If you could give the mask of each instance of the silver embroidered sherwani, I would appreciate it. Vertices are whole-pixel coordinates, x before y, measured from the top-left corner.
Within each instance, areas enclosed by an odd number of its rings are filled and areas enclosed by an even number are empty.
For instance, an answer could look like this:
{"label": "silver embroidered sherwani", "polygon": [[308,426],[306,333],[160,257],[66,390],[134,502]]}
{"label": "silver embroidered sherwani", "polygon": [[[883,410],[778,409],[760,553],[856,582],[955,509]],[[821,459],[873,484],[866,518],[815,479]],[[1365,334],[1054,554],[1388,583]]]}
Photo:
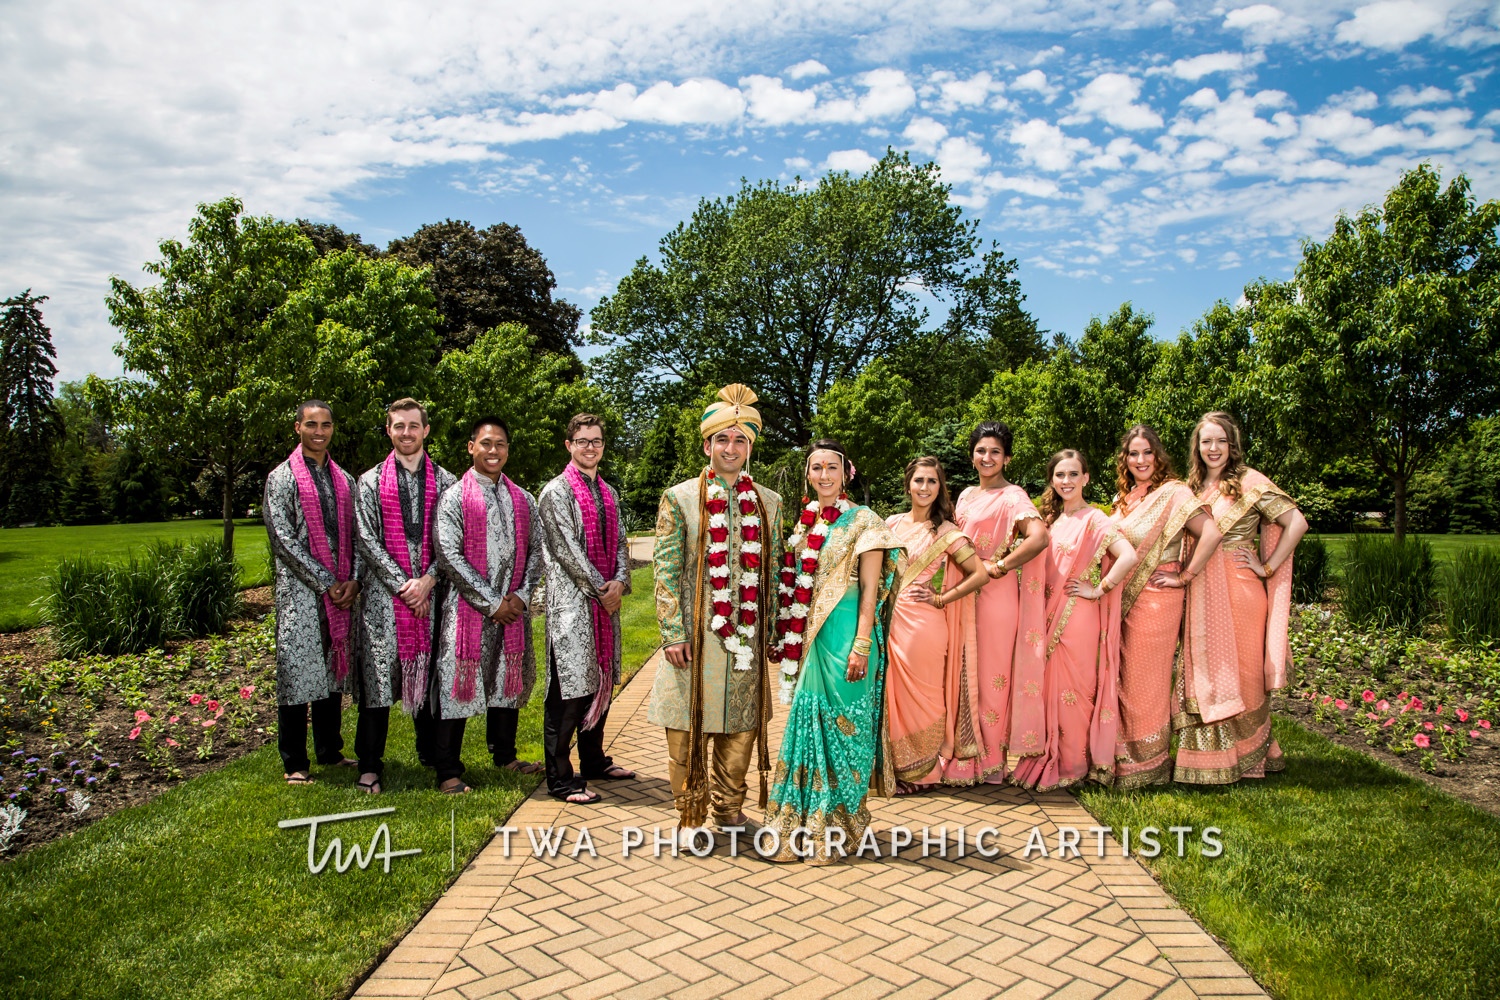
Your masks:
{"label": "silver embroidered sherwani", "polygon": [[[782,551],[781,496],[757,483],[763,509],[760,535],[763,565],[768,566],[769,587],[761,596],[761,614],[756,626],[754,667],[746,671],[733,670],[733,656],[725,650],[721,636],[708,629],[710,594],[705,576],[700,609],[692,607],[704,553],[698,546],[701,513],[700,480],[696,477],[665,490],[659,507],[654,551],[656,608],[663,645],[691,642],[693,628],[703,629],[701,661],[684,670],[665,665],[657,671],[648,709],[648,722],[668,729],[686,731],[691,729],[690,694],[693,671],[703,671],[703,733],[743,733],[758,729],[764,660],[775,637],[776,589]],[[737,613],[741,515],[730,484],[725,487],[730,499],[727,513],[731,601]]]}
{"label": "silver embroidered sherwani", "polygon": [[[355,502],[358,525],[357,544],[363,560],[361,579],[362,623],[362,689],[359,703],[365,707],[388,707],[401,699],[402,676],[399,660],[394,602],[396,593],[410,578],[387,551],[380,494],[383,461],[360,476]],[[423,523],[425,507],[426,462],[433,461],[428,455],[413,475],[397,460],[396,465],[409,560],[414,573],[419,576],[423,534],[430,532],[432,525]],[[433,563],[429,570],[440,582],[432,591],[428,618],[430,650],[437,650],[438,625],[445,588],[437,568],[434,542]],[[435,484],[438,497],[457,480],[451,473],[434,463]],[[409,714],[414,714],[421,703],[404,706]],[[436,500],[434,496],[434,521],[436,517]]]}
{"label": "silver embroidered sherwani", "polygon": [[[527,703],[535,681],[536,668],[531,636],[530,595],[541,578],[543,567],[542,538],[535,498],[522,491],[532,510],[527,562],[520,587],[514,592],[528,608],[523,618],[522,691],[516,699],[503,697],[503,677],[510,664],[504,662],[503,626],[489,619],[509,593],[516,551],[515,518],[510,493],[502,481],[493,483],[481,474],[477,476],[487,511],[486,556],[489,569],[486,577],[478,574],[463,555],[464,528],[462,479],[456,482],[443,493],[434,514],[436,535],[435,562],[453,589],[442,607],[437,659],[441,719],[455,719],[485,714],[487,707],[520,708]],[[465,601],[484,615],[481,662],[475,697],[466,703],[457,699],[453,692],[457,669],[458,602]]]}
{"label": "silver embroidered sherwani", "polygon": [[[336,578],[311,552],[307,525],[301,507],[296,482],[286,462],[273,469],[266,479],[263,510],[274,566],[274,597],[276,617],[277,693],[278,705],[306,704],[340,692],[346,688],[336,680],[321,595],[333,586]],[[330,466],[317,467],[308,463],[321,498],[331,551],[337,553],[339,541]],[[359,641],[353,633],[359,626],[359,600],[351,608],[349,653],[350,679],[359,669]],[[357,539],[353,555],[353,579],[358,579],[363,567]],[[348,473],[340,470],[353,497],[356,483]]]}
{"label": "silver embroidered sherwani", "polygon": [[[557,671],[561,698],[575,699],[596,693],[599,683],[599,668],[594,647],[591,605],[609,581],[593,566],[587,556],[582,514],[565,474],[548,482],[537,498],[545,537],[547,577],[546,630],[547,655]],[[625,594],[631,591],[628,540],[621,524],[618,533],[617,569],[612,579],[623,584]],[[622,651],[620,618],[618,612],[611,617],[615,637],[612,676],[619,680]],[[600,478],[593,481],[613,496],[617,512],[622,508],[618,492]],[[596,501],[601,518],[605,515],[602,506]]]}

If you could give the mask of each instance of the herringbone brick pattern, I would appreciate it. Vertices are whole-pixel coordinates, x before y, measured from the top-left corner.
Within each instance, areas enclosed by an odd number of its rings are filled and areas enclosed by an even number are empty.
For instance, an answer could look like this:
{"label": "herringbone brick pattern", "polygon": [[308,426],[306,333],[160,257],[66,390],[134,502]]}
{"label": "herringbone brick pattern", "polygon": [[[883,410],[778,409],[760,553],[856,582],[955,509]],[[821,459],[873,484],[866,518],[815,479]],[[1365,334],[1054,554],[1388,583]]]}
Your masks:
{"label": "herringbone brick pattern", "polygon": [[[960,997],[1157,998],[1264,995],[1255,982],[1109,837],[1104,858],[1097,857],[1093,818],[1067,793],[1039,795],[999,786],[871,802],[883,846],[893,826],[949,830],[949,857],[920,857],[920,840],[897,858],[847,860],[835,866],[774,865],[750,855],[731,859],[723,846],[707,857],[652,855],[652,828],[667,836],[674,826],[663,733],[645,722],[645,704],[659,656],[625,688],[611,713],[608,747],[615,760],[639,772],[637,781],[602,783],[603,801],[591,807],[566,806],[537,791],[508,822],[517,829],[508,858],[498,836],[356,993],[357,997],[522,998],[790,998]],[[1021,859],[1021,849],[1034,825],[1054,848],[1059,825],[1083,830],[1082,857]],[[526,828],[568,827],[556,857],[534,857]],[[973,853],[972,837],[984,825],[1000,829],[1003,854],[988,860]],[[646,844],[622,858],[622,829],[642,827]],[[587,825],[598,856],[571,856],[582,825]],[[958,859],[952,840],[959,825],[968,829],[971,848]]]}

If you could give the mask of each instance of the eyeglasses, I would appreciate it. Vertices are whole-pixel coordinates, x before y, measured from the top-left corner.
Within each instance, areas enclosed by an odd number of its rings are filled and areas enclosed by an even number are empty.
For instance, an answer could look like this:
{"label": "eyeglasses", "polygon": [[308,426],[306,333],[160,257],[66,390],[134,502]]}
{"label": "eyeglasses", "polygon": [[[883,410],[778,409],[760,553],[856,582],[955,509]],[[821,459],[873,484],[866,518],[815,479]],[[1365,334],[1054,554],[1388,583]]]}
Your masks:
{"label": "eyeglasses", "polygon": [[604,448],[604,440],[600,438],[580,439],[576,438],[571,440],[575,446],[586,449]]}

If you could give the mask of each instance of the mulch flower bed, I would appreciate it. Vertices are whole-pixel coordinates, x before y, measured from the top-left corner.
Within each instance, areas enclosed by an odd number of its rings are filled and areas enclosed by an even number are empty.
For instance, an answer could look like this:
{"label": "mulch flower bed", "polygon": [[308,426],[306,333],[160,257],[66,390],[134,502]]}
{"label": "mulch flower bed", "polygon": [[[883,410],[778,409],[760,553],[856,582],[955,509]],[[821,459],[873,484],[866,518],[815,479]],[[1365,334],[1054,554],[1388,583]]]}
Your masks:
{"label": "mulch flower bed", "polygon": [[[274,634],[269,587],[245,592],[244,609],[227,636],[172,642],[164,649],[116,657],[91,657],[70,661],[53,659],[45,628],[0,636],[0,811],[26,810],[19,832],[10,837],[7,857],[71,832],[117,810],[146,801],[170,787],[274,741],[276,720]],[[0,814],[0,834],[7,819]]]}
{"label": "mulch flower bed", "polygon": [[1273,699],[1273,708],[1342,745],[1351,747],[1490,812],[1500,815],[1500,651],[1492,646],[1462,647],[1445,638],[1436,627],[1421,636],[1355,628],[1331,605],[1302,606],[1293,614],[1291,640],[1294,668],[1288,689]]}

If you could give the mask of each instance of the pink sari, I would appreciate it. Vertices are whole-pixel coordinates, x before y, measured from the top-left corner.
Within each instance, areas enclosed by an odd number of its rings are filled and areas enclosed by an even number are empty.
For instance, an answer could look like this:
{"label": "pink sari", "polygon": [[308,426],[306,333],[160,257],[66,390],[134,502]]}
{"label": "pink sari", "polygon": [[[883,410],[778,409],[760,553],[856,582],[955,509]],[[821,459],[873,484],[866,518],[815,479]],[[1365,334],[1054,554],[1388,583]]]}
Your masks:
{"label": "pink sari", "polygon": [[900,596],[907,586],[930,582],[941,568],[947,590],[963,572],[960,563],[974,554],[968,539],[951,522],[934,531],[929,521],[913,525],[905,515],[894,515],[886,523],[912,556],[900,558],[887,648],[886,703],[894,772],[897,780],[918,784],[938,783],[950,767],[956,774],[963,765],[972,776],[980,754],[978,731],[979,710],[972,594],[941,609]]}
{"label": "pink sari", "polygon": [[[998,579],[989,579],[976,595],[974,608],[981,752],[977,765],[960,757],[945,767],[943,780],[957,784],[1002,783],[1006,777],[1008,749],[1013,760],[1042,754],[1046,712],[1043,705],[1045,616],[1045,557],[1039,557]],[[1019,521],[1039,515],[1025,490],[1013,484],[999,490],[967,489],[957,502],[955,518],[983,561],[1011,550],[1019,537]]]}
{"label": "pink sari", "polygon": [[1182,481],[1171,480],[1149,493],[1127,512],[1118,504],[1113,518],[1139,558],[1135,570],[1121,588],[1121,660],[1119,690],[1120,725],[1115,756],[1116,784],[1124,789],[1171,782],[1172,769],[1170,752],[1172,679],[1185,600],[1185,588],[1156,588],[1148,582],[1157,569],[1177,573],[1187,557],[1189,539],[1184,530],[1191,517],[1207,508]]}
{"label": "pink sari", "polygon": [[1223,784],[1284,769],[1281,750],[1272,736],[1268,693],[1286,685],[1289,658],[1288,628],[1292,569],[1290,558],[1269,582],[1233,562],[1230,554],[1237,548],[1257,545],[1262,560],[1274,550],[1282,531],[1273,519],[1295,504],[1261,473],[1248,469],[1241,478],[1242,496],[1235,500],[1220,492],[1199,499],[1212,500],[1212,513],[1225,539],[1200,575],[1187,588],[1181,671],[1173,691],[1173,726],[1179,737],[1174,780],[1186,783]]}
{"label": "pink sari", "polygon": [[1024,759],[1016,767],[1012,781],[1040,792],[1069,786],[1091,778],[1107,785],[1114,781],[1114,762],[1118,729],[1118,680],[1120,656],[1120,588],[1095,601],[1067,594],[1064,583],[1071,578],[1096,583],[1114,562],[1106,549],[1121,534],[1104,512],[1088,506],[1077,514],[1060,516],[1052,525],[1047,571],[1047,632],[1045,749],[1043,755]]}

